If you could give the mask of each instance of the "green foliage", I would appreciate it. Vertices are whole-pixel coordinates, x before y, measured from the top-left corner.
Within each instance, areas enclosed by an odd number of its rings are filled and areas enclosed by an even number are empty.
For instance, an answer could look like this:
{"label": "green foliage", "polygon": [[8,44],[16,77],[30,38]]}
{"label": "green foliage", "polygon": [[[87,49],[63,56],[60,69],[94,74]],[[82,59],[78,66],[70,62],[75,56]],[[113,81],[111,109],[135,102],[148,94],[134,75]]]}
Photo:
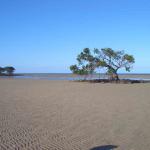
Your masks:
{"label": "green foliage", "polygon": [[106,67],[107,65],[105,61],[101,60],[100,59],[97,63],[97,67]]}
{"label": "green foliage", "polygon": [[107,69],[107,73],[111,75],[113,79],[114,76],[117,79],[119,79],[118,74],[119,73],[117,73],[120,68],[124,68],[126,71],[130,71],[132,67],[133,63],[135,63],[135,60],[133,56],[125,53],[124,51],[114,51],[113,49],[109,48],[104,48],[100,50],[98,49],[94,49],[92,52],[89,48],[85,48],[77,57],[78,64],[76,65],[72,65],[70,68],[71,71],[75,74],[92,74],[95,70],[95,69],[100,67],[105,68]]}
{"label": "green foliage", "polygon": [[71,67],[70,65],[70,70],[75,74],[77,74],[79,69],[77,66],[78,65],[72,65]]}
{"label": "green foliage", "polygon": [[4,71],[9,75],[12,75],[14,73],[15,69],[15,68],[11,66],[6,66],[8,67],[4,67]]}
{"label": "green foliage", "polygon": [[89,48],[87,48],[83,49],[83,50],[77,57],[77,61],[78,63],[79,64],[70,66],[70,70],[75,74],[81,75],[85,75],[92,74],[94,72],[96,65],[95,57],[91,54],[91,52]]}
{"label": "green foliage", "polygon": [[0,75],[5,71],[4,68],[0,67]]}
{"label": "green foliage", "polygon": [[114,73],[117,77],[118,76],[117,71],[121,68],[125,68],[126,71],[130,71],[130,70],[132,67],[132,65],[135,61],[133,56],[128,54],[125,54],[124,51],[115,51],[110,48],[103,48],[105,49],[97,50],[95,54],[99,56],[95,56],[99,58],[99,63],[98,61],[99,66],[105,67],[107,69],[107,73],[111,74],[113,75]]}
{"label": "green foliage", "polygon": [[72,65],[71,67],[70,65],[70,69],[74,74],[83,75],[88,75],[89,73],[88,66],[83,66],[79,68],[77,65]]}

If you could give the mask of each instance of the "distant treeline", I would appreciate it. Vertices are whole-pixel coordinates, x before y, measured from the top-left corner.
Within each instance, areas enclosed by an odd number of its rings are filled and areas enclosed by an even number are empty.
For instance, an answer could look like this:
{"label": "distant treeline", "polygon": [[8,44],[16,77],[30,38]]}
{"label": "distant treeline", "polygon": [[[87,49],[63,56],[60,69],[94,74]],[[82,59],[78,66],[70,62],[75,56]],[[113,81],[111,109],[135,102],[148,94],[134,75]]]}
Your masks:
{"label": "distant treeline", "polygon": [[0,73],[1,77],[2,75],[6,75],[10,76],[14,74],[15,68],[11,66],[8,66],[4,67],[0,67]]}

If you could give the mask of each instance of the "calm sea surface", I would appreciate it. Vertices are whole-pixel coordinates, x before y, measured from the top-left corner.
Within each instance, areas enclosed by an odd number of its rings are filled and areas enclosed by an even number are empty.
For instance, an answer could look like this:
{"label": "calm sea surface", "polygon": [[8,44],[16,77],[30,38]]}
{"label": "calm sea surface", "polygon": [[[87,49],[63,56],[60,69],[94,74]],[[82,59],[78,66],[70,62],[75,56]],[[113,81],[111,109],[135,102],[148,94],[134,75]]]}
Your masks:
{"label": "calm sea surface", "polygon": [[[85,77],[83,76],[79,76],[67,73],[26,73],[24,74],[19,74],[15,76],[11,77],[7,77],[1,76],[0,78],[8,78],[23,79],[32,79],[39,80],[37,79],[50,80],[73,80],[82,79]],[[119,76],[122,80],[122,78],[127,79],[139,79],[150,80],[150,74],[119,74]],[[86,77],[89,79],[107,78],[107,75],[103,74],[95,74],[91,76]]]}

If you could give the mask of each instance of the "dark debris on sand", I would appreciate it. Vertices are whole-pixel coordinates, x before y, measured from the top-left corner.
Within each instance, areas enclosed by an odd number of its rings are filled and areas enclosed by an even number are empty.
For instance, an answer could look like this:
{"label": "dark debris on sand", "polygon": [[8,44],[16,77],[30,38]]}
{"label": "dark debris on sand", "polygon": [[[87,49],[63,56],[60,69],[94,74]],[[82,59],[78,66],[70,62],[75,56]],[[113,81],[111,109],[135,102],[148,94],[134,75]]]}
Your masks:
{"label": "dark debris on sand", "polygon": [[127,84],[142,83],[150,83],[150,80],[138,80],[134,79],[136,80],[128,79],[124,79],[116,80],[102,79],[93,79],[89,80],[74,80],[78,82],[82,82],[97,83],[120,83]]}

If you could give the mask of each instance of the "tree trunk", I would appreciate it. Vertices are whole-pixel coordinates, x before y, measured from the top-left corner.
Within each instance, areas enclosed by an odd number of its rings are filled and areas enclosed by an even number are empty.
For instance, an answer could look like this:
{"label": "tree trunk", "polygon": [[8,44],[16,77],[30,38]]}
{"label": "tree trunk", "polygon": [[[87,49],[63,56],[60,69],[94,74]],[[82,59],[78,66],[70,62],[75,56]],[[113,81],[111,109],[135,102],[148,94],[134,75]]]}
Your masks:
{"label": "tree trunk", "polygon": [[113,75],[113,79],[116,81],[119,81],[119,77],[116,71]]}
{"label": "tree trunk", "polygon": [[111,81],[119,81],[119,77],[117,71],[119,69],[114,69],[114,68],[108,65],[107,68],[108,66],[108,74]]}

